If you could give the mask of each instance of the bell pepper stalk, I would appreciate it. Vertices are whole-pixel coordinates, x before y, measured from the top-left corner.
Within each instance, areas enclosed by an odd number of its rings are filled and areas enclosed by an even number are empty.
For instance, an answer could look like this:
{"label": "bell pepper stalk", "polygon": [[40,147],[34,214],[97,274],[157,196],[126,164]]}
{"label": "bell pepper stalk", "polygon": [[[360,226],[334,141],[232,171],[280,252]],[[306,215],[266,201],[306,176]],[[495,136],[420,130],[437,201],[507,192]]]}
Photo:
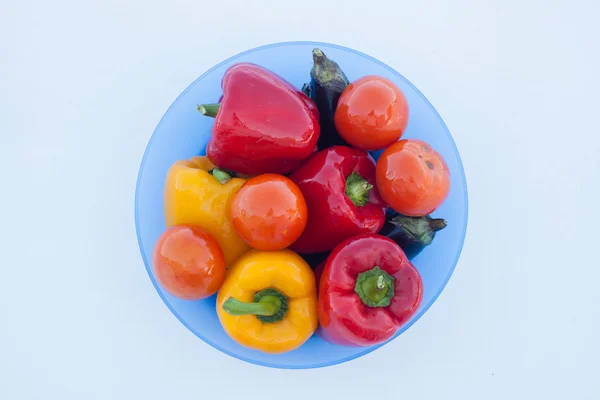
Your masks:
{"label": "bell pepper stalk", "polygon": [[219,183],[223,185],[230,181],[232,178],[232,174],[228,173],[225,171],[215,167],[215,168],[211,169],[209,172]]}
{"label": "bell pepper stalk", "polygon": [[398,245],[390,239],[378,234],[361,234],[348,239],[336,246],[320,270],[318,312],[320,326],[316,333],[325,340],[332,343],[349,346],[372,346],[387,341],[413,316],[422,301],[423,287],[421,276]]}
{"label": "bell pepper stalk", "polygon": [[290,175],[290,179],[299,187],[305,198],[308,210],[307,226],[298,240],[290,246],[292,250],[305,254],[331,251],[336,245],[345,239],[360,233],[376,233],[381,229],[385,221],[386,206],[375,187],[375,161],[367,152],[343,146],[334,146],[317,153]]}
{"label": "bell pepper stalk", "polygon": [[234,197],[237,192],[245,182],[244,178],[234,177],[228,172],[215,167],[206,157],[197,156],[190,159],[177,161],[168,170],[164,188],[164,214],[167,227],[178,225],[188,225],[201,227],[208,231],[218,242],[225,256],[225,262],[229,266],[239,257],[250,249],[249,245],[238,235],[232,224],[229,210]]}
{"label": "bell pepper stalk", "polygon": [[286,250],[268,251],[252,250],[241,257],[229,271],[218,293],[216,307],[218,317],[226,333],[234,340],[243,346],[267,353],[275,354],[290,351],[300,346],[310,338],[317,328],[317,295],[314,275],[309,265],[294,251]]}
{"label": "bell pepper stalk", "polygon": [[368,183],[367,181],[355,172],[352,172],[346,180],[345,192],[349,199],[357,206],[361,207],[368,203],[369,199],[368,195],[370,191],[373,187],[373,185]]}
{"label": "bell pepper stalk", "polygon": [[255,294],[252,302],[242,302],[232,297],[225,301],[223,308],[226,312],[232,315],[255,315],[258,319],[264,323],[272,323],[280,321],[283,319],[288,309],[287,298],[284,294],[277,290],[271,288],[267,288],[260,291]]}
{"label": "bell pepper stalk", "polygon": [[198,105],[198,111],[203,115],[216,118],[212,130],[212,136],[206,148],[208,158],[218,167],[249,175],[256,175],[267,173],[287,174],[304,162],[315,150],[320,133],[319,114],[314,102],[301,91],[276,74],[260,66],[249,63],[238,63],[229,68],[223,77],[222,86],[223,95],[220,103]]}
{"label": "bell pepper stalk", "polygon": [[214,103],[216,104],[206,104],[200,105],[196,108],[201,114],[210,117],[215,118],[218,112],[219,108],[219,103]]}
{"label": "bell pepper stalk", "polygon": [[371,307],[384,307],[389,305],[394,294],[394,278],[379,267],[377,265],[376,267],[358,274],[355,287],[355,291],[365,305]]}

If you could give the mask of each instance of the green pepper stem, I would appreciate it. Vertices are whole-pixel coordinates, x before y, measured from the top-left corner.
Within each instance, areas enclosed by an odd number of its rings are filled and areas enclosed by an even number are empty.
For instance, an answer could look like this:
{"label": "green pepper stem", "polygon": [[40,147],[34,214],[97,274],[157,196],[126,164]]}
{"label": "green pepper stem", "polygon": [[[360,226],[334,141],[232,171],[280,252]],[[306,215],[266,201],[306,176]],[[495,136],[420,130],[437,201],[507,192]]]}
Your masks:
{"label": "green pepper stem", "polygon": [[265,296],[257,303],[253,302],[249,303],[240,301],[232,297],[227,300],[223,305],[223,309],[228,313],[232,315],[247,315],[249,314],[265,316],[271,316],[277,313],[281,306],[281,302],[279,298],[275,296]]}
{"label": "green pepper stem", "polygon": [[213,168],[209,173],[222,184],[225,184],[229,182],[232,178],[232,176],[226,172],[222,170],[217,168]]}
{"label": "green pepper stem", "polygon": [[370,191],[373,187],[373,185],[368,183],[367,181],[358,174],[353,172],[347,177],[346,184],[345,193],[356,206],[363,206],[368,203],[368,196]]}
{"label": "green pepper stem", "polygon": [[389,305],[394,295],[394,278],[379,267],[377,266],[370,270],[360,273],[357,277],[355,288],[356,293],[364,304],[369,307],[385,307]]}
{"label": "green pepper stem", "polygon": [[222,307],[224,311],[232,315],[238,316],[245,315],[255,315],[257,319],[264,323],[273,323],[282,320],[288,309],[288,298],[282,293],[276,289],[266,288],[254,294],[253,302],[243,302],[231,297],[224,302]]}
{"label": "green pepper stem", "polygon": [[203,104],[198,106],[197,108],[199,112],[203,115],[214,118],[217,114],[220,106],[219,102],[214,104]]}

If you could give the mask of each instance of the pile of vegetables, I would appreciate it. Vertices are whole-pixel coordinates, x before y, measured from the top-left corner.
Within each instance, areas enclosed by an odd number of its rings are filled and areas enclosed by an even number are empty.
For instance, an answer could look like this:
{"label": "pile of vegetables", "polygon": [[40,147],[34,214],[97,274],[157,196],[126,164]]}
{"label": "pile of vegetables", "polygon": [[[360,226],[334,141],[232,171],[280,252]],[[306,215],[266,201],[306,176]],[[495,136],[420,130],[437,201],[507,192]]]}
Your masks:
{"label": "pile of vegetables", "polygon": [[[450,190],[450,174],[443,158],[425,141],[401,138],[409,121],[409,108],[403,92],[391,81],[381,76],[365,76],[350,82],[337,63],[315,48],[309,82],[301,90],[267,69],[254,64],[239,63],[229,67],[222,81],[223,95],[218,103],[197,106],[202,115],[215,118],[205,155],[175,162],[168,171],[165,184],[165,217],[167,228],[154,247],[153,266],[158,282],[171,294],[185,300],[202,300],[217,293],[216,312],[226,333],[241,345],[269,353],[281,353],[298,348],[316,332],[323,339],[339,345],[370,346],[390,339],[419,308],[424,287],[419,272],[410,261],[435,239],[436,232],[446,227],[446,221],[429,217],[445,200]],[[368,152],[384,150],[377,162]]]}

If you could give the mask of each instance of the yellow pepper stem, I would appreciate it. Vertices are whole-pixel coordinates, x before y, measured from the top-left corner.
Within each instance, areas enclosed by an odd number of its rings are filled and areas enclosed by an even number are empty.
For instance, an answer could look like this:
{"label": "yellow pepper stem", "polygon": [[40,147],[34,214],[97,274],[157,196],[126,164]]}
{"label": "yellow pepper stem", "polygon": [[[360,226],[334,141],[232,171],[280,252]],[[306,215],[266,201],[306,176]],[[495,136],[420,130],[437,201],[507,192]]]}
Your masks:
{"label": "yellow pepper stem", "polygon": [[231,297],[223,303],[223,310],[232,315],[255,315],[262,323],[272,323],[282,320],[288,309],[287,297],[275,289],[269,288],[257,292],[254,296],[253,302],[243,302]]}
{"label": "yellow pepper stem", "polygon": [[226,184],[227,182],[231,181],[232,177],[231,174],[228,173],[223,170],[216,168],[214,168],[208,172],[218,181],[222,184]]}

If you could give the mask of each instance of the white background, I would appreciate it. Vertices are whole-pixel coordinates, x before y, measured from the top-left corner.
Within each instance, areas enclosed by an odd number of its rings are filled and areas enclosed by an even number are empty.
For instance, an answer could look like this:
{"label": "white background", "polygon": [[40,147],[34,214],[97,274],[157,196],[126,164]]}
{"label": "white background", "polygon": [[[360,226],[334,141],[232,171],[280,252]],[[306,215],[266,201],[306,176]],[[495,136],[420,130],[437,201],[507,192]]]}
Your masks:
{"label": "white background", "polygon": [[[277,399],[337,398],[436,399],[599,399],[600,317],[599,205],[600,167],[598,16],[600,9],[596,0],[410,1],[224,1],[46,1],[0,0],[0,211],[0,399],[200,399],[204,398]],[[430,310],[400,338],[361,359],[325,369],[293,371],[266,369],[233,359],[204,344],[173,317],[155,291],[145,271],[137,245],[133,217],[134,192],[138,168],[148,139],[165,110],[188,84],[218,62],[250,47],[286,40],[318,40],[344,45],[370,54],[401,72],[429,98],[446,122],[460,150],[467,174],[470,206],[468,234],[461,260],[444,292]]]}

